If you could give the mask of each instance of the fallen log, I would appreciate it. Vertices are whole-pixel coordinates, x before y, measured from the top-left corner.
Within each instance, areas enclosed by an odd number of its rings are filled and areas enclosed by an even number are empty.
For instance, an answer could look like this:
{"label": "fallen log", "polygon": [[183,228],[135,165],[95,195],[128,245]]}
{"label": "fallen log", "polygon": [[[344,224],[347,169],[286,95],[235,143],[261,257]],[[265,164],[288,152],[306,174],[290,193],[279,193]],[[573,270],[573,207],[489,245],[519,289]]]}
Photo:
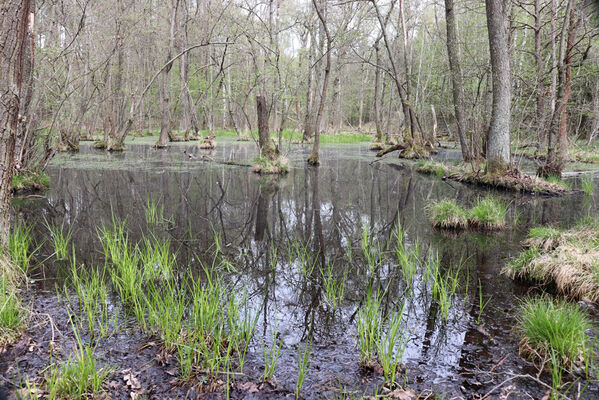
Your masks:
{"label": "fallen log", "polygon": [[381,157],[387,154],[397,150],[403,150],[407,148],[408,147],[404,144],[403,144],[399,143],[401,144],[396,144],[389,147],[380,151],[376,154],[376,157]]}

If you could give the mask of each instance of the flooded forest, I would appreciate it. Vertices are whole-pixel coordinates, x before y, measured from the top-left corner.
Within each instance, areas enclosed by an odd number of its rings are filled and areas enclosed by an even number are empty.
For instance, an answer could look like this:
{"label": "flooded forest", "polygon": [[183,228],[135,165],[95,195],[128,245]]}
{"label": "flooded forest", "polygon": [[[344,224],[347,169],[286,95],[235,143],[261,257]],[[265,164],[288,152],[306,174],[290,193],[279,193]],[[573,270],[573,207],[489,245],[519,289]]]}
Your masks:
{"label": "flooded forest", "polygon": [[523,399],[599,399],[599,194],[599,18],[599,3],[585,0],[0,0],[0,400],[9,399],[374,399]]}

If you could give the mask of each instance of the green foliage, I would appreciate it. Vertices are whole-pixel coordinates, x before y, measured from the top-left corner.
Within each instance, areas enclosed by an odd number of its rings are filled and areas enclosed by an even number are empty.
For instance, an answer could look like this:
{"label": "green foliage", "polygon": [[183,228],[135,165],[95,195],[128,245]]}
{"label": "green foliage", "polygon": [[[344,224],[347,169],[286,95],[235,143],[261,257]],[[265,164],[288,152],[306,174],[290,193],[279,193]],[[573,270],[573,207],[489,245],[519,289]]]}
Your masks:
{"label": "green foliage", "polygon": [[31,234],[31,227],[27,227],[20,223],[18,223],[11,229],[8,244],[8,252],[11,260],[14,265],[19,268],[24,275],[28,275],[32,255],[31,248],[33,240]]}
{"label": "green foliage", "polygon": [[[111,308],[109,297],[109,289],[106,283],[104,270],[100,272],[93,269],[89,270],[85,269],[80,272],[73,253],[71,264],[71,271],[70,288],[75,291],[77,298],[77,303],[74,302],[69,293],[69,287],[65,285],[63,292],[69,309],[78,326],[82,328],[85,325],[89,333],[91,343],[99,338],[108,336],[117,329],[117,323],[118,311]],[[78,305],[79,313],[75,312]]]}
{"label": "green foliage", "polygon": [[433,202],[428,209],[429,213],[429,217],[432,222],[434,227],[444,229],[462,229],[466,227],[468,222],[468,214],[464,208],[457,204],[456,200],[452,199],[446,199],[434,202]]}
{"label": "green foliage", "polygon": [[541,226],[539,227],[535,227],[530,229],[528,235],[529,238],[534,239],[544,240],[549,239],[555,239],[560,236],[561,232],[560,230],[553,227],[545,226]]}
{"label": "green foliage", "polygon": [[113,372],[110,367],[100,367],[94,355],[94,350],[89,346],[83,345],[76,331],[76,336],[78,343],[77,350],[74,357],[61,367],[56,364],[52,364],[45,378],[49,399],[79,399],[92,398],[100,394],[103,390],[102,386],[105,381]]}
{"label": "green foliage", "polygon": [[592,195],[594,191],[595,187],[593,178],[589,175],[584,175],[581,179],[581,184],[583,192],[587,195]]}
{"label": "green foliage", "polygon": [[397,371],[404,354],[407,343],[408,336],[403,329],[402,319],[405,302],[399,310],[389,315],[386,320],[387,330],[383,336],[377,341],[376,346],[379,361],[383,370],[383,374],[385,378],[385,383],[389,389],[393,389],[397,384],[396,379]]}
{"label": "green foliage", "polygon": [[333,275],[332,267],[330,263],[327,263],[326,273],[321,266],[320,270],[326,303],[334,309],[339,308],[344,299],[345,293],[345,284],[347,277],[348,270],[346,268],[342,278],[336,279]]}
{"label": "green foliage", "polygon": [[563,371],[572,368],[575,364],[588,363],[585,358],[589,356],[588,346],[589,338],[586,332],[591,326],[589,318],[577,305],[563,302],[555,302],[547,297],[528,299],[521,305],[518,320],[518,329],[523,338],[520,345],[522,353],[527,355],[531,358],[540,358],[551,366],[553,389],[561,389]]}
{"label": "green foliage", "polygon": [[303,351],[300,345],[298,343],[298,354],[297,358],[298,366],[298,378],[296,384],[295,395],[296,399],[300,399],[300,393],[306,376],[310,358],[311,352],[312,340],[310,339],[308,343],[304,345]]}
{"label": "green foliage", "polygon": [[552,176],[545,178],[543,178],[543,180],[551,184],[557,185],[569,189],[567,190],[571,190],[571,184],[567,182],[562,179],[558,176],[552,175]]}
{"label": "green foliage", "polygon": [[540,354],[545,354],[549,351],[555,351],[564,364],[570,364],[577,361],[579,357],[585,354],[589,337],[586,333],[590,326],[589,318],[577,305],[564,302],[555,302],[549,298],[544,297],[526,300],[521,307],[518,319],[519,328],[525,341]]}
{"label": "green foliage", "polygon": [[469,223],[475,227],[480,229],[491,230],[501,229],[505,227],[505,223],[507,211],[507,205],[495,197],[488,196],[481,199],[479,198],[474,206],[469,213]]}
{"label": "green foliage", "polygon": [[12,183],[12,187],[14,191],[33,190],[40,190],[48,188],[50,185],[50,178],[46,174],[42,172],[26,170],[23,170],[13,176]]}
{"label": "green foliage", "polygon": [[367,366],[371,364],[375,358],[376,345],[380,341],[382,320],[381,310],[382,294],[380,291],[372,289],[371,285],[368,289],[364,303],[357,315],[357,326],[358,340],[361,358],[361,364]]}
{"label": "green foliage", "polygon": [[264,370],[263,379],[266,381],[272,379],[277,366],[277,362],[280,356],[281,345],[278,340],[278,334],[275,321],[275,323],[273,336],[270,347],[267,347],[263,342],[263,350]]}
{"label": "green foliage", "polygon": [[[14,281],[13,283],[5,271],[0,271],[0,346],[14,341],[21,331],[24,326],[25,318],[25,311],[22,306],[20,298],[15,288]],[[4,269],[6,267],[1,265],[0,268]]]}
{"label": "green foliage", "polygon": [[[539,249],[535,245],[520,252],[516,257],[512,258],[506,266],[504,270],[508,275],[513,277],[518,275],[528,267],[532,261],[540,255]],[[539,276],[535,278],[542,278]]]}
{"label": "green foliage", "polygon": [[54,254],[57,260],[66,260],[68,255],[68,251],[69,245],[72,235],[72,227],[71,225],[65,234],[64,229],[64,221],[61,227],[52,225],[46,221],[46,226],[49,232],[51,237],[54,250]]}

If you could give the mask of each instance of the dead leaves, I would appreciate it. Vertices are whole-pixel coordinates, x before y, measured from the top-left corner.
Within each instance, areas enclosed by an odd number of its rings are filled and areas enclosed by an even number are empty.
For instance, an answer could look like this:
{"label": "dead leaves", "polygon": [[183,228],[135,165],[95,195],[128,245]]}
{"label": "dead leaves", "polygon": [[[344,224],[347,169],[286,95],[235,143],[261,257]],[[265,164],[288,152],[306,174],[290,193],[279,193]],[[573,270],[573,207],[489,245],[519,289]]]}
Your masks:
{"label": "dead leaves", "polygon": [[254,383],[250,381],[242,383],[241,382],[237,383],[237,389],[241,391],[244,391],[250,393],[255,393],[259,391],[260,389],[257,384]]}
{"label": "dead leaves", "polygon": [[120,372],[123,374],[123,380],[125,383],[129,392],[129,396],[131,400],[135,400],[139,397],[145,393],[142,389],[142,386],[139,380],[135,375],[135,374],[131,372],[131,369],[126,369]]}

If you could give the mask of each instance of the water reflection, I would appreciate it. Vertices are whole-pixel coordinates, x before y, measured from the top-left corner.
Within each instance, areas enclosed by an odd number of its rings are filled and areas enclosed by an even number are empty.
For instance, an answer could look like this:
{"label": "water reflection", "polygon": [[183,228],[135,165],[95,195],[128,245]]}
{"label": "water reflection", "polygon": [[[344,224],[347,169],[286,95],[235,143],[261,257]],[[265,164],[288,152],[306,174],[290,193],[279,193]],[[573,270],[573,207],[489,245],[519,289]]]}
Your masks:
{"label": "water reflection", "polygon": [[[405,301],[403,318],[411,336],[403,359],[418,381],[451,387],[450,391],[459,391],[457,374],[473,367],[473,360],[491,365],[506,352],[517,351],[510,330],[514,322],[511,312],[524,289],[499,274],[507,258],[516,253],[528,226],[539,224],[568,224],[596,209],[595,203],[577,195],[559,199],[524,197],[511,202],[509,229],[493,235],[469,233],[449,237],[432,230],[426,216],[427,203],[445,197],[457,198],[460,203],[469,204],[486,192],[413,173],[410,169],[391,163],[374,163],[362,147],[323,148],[323,166],[314,168],[297,161],[287,177],[258,177],[245,167],[226,165],[227,160],[250,160],[255,154],[254,146],[243,144],[227,144],[208,154],[192,146],[175,146],[161,152],[140,144],[121,154],[99,153],[84,147],[79,155],[57,158],[49,170],[53,186],[44,199],[17,199],[15,203],[23,220],[36,224],[37,239],[41,242],[46,236],[44,221],[73,228],[73,242],[79,260],[88,266],[103,263],[97,228],[116,219],[127,219],[131,240],[138,241],[147,229],[144,207],[150,201],[164,207],[165,225],[160,236],[171,240],[178,251],[178,264],[184,269],[200,270],[201,261],[207,261],[215,246],[215,235],[220,241],[236,272],[227,277],[236,290],[245,291],[254,310],[261,313],[254,351],[260,356],[262,342],[271,341],[275,323],[284,347],[278,374],[296,375],[295,346],[312,333],[316,349],[306,385],[315,385],[341,377],[350,385],[359,387],[363,374],[356,345],[355,316],[370,284],[386,289],[384,312],[397,308]],[[379,261],[381,265],[371,274],[361,253],[365,229],[371,244],[386,250],[400,224],[403,228],[403,241],[408,248],[422,247],[422,254],[437,253],[443,271],[460,269],[460,285],[446,319],[432,295],[432,282],[423,269],[416,272],[412,286],[403,281],[392,252]],[[323,300],[323,274],[329,264],[336,279],[347,275],[344,303],[336,310]],[[479,285],[484,297],[493,300],[483,316],[487,337],[475,328]],[[42,288],[51,289],[60,275],[47,263],[40,272]],[[506,366],[515,372],[525,367],[514,356]],[[299,254],[309,254],[308,271]],[[303,154],[298,150],[290,159],[303,160]],[[42,249],[51,254],[48,242]]]}

